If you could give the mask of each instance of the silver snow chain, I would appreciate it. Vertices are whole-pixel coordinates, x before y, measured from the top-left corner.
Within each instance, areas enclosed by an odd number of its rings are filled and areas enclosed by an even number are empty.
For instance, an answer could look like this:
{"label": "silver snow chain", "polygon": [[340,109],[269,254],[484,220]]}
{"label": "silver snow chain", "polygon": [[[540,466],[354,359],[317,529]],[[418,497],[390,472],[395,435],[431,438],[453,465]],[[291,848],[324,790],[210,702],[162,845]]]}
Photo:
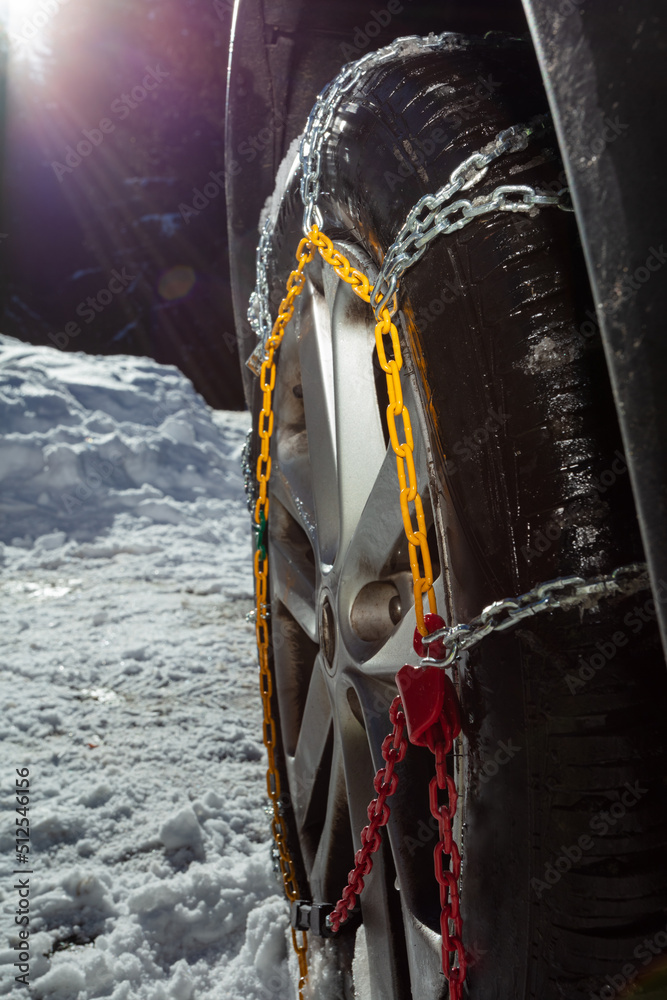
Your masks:
{"label": "silver snow chain", "polygon": [[[424,195],[410,211],[385,256],[372,294],[376,322],[385,306],[394,315],[399,281],[406,271],[422,257],[433,238],[460,230],[478,217],[498,211],[533,213],[541,207],[551,206],[573,212],[566,187],[551,195],[527,185],[500,185],[488,194],[452,202],[452,197],[479,184],[487,174],[489,165],[501,156],[525,149],[531,137],[547,128],[548,118],[540,115],[531,121],[502,130],[490,143],[470,155],[453,170],[447,182],[433,194]],[[608,576],[590,579],[568,577],[546,582],[520,597],[494,602],[470,623],[436,631],[422,640],[427,645],[442,639],[448,652],[444,661],[425,657],[421,663],[447,665],[493,631],[502,631],[542,611],[594,605],[602,597],[648,588],[648,575],[644,563],[619,568]],[[300,191],[304,206],[303,230],[306,237],[315,223],[320,229],[324,222],[317,204],[319,198],[322,148],[344,95],[352,90],[364,76],[413,47],[432,52],[446,48],[456,36],[449,32],[436,36],[402,38],[345,66],[317,97],[299,144]],[[254,374],[259,375],[272,325],[269,303],[268,267],[273,235],[273,223],[269,214],[264,224],[256,254],[256,285],[249,302],[248,321],[260,341],[246,363]],[[247,454],[244,463],[244,477],[248,485],[251,472]]]}
{"label": "silver snow chain", "polygon": [[255,469],[251,460],[252,456],[253,429],[252,427],[248,430],[242,452],[241,461],[241,467],[247,507],[250,513],[254,512],[258,493]]}
{"label": "silver snow chain", "polygon": [[586,579],[576,576],[564,577],[542,583],[523,595],[513,598],[499,600],[489,605],[469,623],[441,628],[422,638],[422,642],[426,647],[439,640],[446,647],[446,655],[438,659],[427,657],[421,659],[421,665],[449,666],[465,651],[471,648],[491,633],[504,631],[513,627],[521,621],[547,611],[561,610],[568,611],[576,607],[583,609],[595,607],[601,599],[617,596],[627,596],[650,587],[647,563],[633,563],[616,569],[611,574]]}
{"label": "silver snow chain", "polygon": [[386,306],[392,316],[398,307],[395,298],[399,282],[405,271],[420,259],[433,239],[459,230],[481,215],[499,211],[522,212],[530,213],[543,206],[555,206],[564,211],[573,211],[569,201],[569,190],[564,187],[554,194],[541,193],[527,185],[500,185],[488,194],[480,196],[472,200],[460,199],[450,203],[453,196],[476,185],[485,177],[490,163],[505,153],[518,151],[526,148],[531,135],[546,125],[546,116],[541,116],[526,125],[516,125],[499,133],[495,139],[479,151],[472,154],[453,171],[447,183],[434,194],[426,194],[414,205],[385,256],[374,288],[373,305],[376,321],[380,320],[381,312]]}
{"label": "silver snow chain", "polygon": [[321,155],[324,140],[331,126],[341,100],[368,72],[376,69],[414,47],[427,51],[439,51],[450,45],[457,36],[449,31],[439,35],[419,36],[408,36],[396,39],[389,45],[370,53],[351,63],[346,64],[334,79],[320,92],[311,111],[300,142],[299,155],[302,174],[300,189],[304,206],[303,227],[304,235],[308,235],[314,222],[321,230],[323,222],[317,203],[320,191]]}
{"label": "silver snow chain", "polygon": [[[394,40],[390,45],[367,54],[354,62],[345,65],[334,79],[320,92],[311,111],[299,143],[299,157],[301,174],[300,191],[304,206],[303,226],[307,235],[314,220],[321,229],[323,221],[317,203],[320,193],[321,156],[324,139],[331,126],[342,98],[367,73],[390,61],[413,46],[427,51],[437,51],[443,49],[457,37],[454,33],[447,32],[436,36],[408,36]],[[261,355],[258,348],[248,361],[248,366],[258,376],[264,351],[263,346],[272,329],[269,304],[268,277],[268,261],[273,233],[273,225],[269,214],[263,226],[256,254],[256,286],[250,298],[247,316],[249,324],[261,342]],[[259,353],[259,365],[252,360]]]}
{"label": "silver snow chain", "polygon": [[[547,116],[540,116],[526,124],[513,126],[499,133],[495,139],[469,156],[455,168],[446,184],[433,194],[424,195],[409,212],[393,243],[385,255],[375,288],[373,306],[377,321],[385,304],[393,316],[397,308],[396,295],[400,279],[407,269],[420,259],[431,240],[462,228],[479,216],[498,211],[532,213],[541,207],[552,206],[571,212],[568,188],[563,188],[554,194],[546,194],[526,185],[500,185],[491,192],[471,200],[463,199],[450,203],[455,194],[475,186],[485,177],[490,163],[502,155],[525,149],[531,135],[546,128]],[[437,36],[400,38],[384,48],[368,54],[345,66],[317,97],[300,141],[299,154],[301,176],[300,191],[304,205],[303,230],[307,236],[314,222],[321,228],[323,221],[317,202],[320,194],[322,148],[343,97],[368,73],[415,47],[427,51],[437,51],[447,48],[456,36],[448,32]],[[245,364],[258,376],[265,353],[265,344],[272,328],[269,304],[268,266],[273,234],[273,223],[270,215],[263,226],[256,254],[256,285],[250,297],[247,319],[259,342]]]}
{"label": "silver snow chain", "polygon": [[[256,253],[256,283],[255,288],[250,297],[247,315],[248,322],[252,329],[260,340],[262,359],[264,354],[264,346],[271,332],[272,326],[269,303],[268,274],[268,262],[273,233],[273,227],[269,216],[266,220],[262,229]],[[247,363],[255,375],[259,377],[259,367],[256,371],[248,359]]]}

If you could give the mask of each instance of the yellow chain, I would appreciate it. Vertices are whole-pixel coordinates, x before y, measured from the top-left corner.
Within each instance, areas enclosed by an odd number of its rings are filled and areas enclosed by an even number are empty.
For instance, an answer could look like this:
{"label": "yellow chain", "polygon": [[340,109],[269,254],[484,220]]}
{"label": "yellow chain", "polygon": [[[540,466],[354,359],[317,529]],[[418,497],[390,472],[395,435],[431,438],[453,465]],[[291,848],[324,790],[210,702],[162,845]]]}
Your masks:
{"label": "yellow chain", "polygon": [[[335,250],[332,242],[314,225],[308,236],[301,240],[296,255],[298,263],[287,280],[287,294],[280,304],[278,315],[266,344],[265,356],[260,373],[260,388],[264,395],[258,422],[258,433],[261,443],[256,469],[259,492],[254,517],[259,533],[254,562],[256,589],[256,631],[260,671],[260,687],[263,709],[263,739],[268,758],[267,789],[273,812],[271,826],[278,853],[286,897],[292,902],[300,898],[294,865],[287,843],[287,829],[280,807],[281,783],[275,760],[276,730],[271,707],[273,680],[269,664],[268,587],[268,551],[264,536],[268,521],[269,505],[268,486],[271,470],[270,444],[274,422],[272,399],[276,378],[276,354],[294,310],[294,300],[302,291],[305,281],[304,268],[313,258],[315,249],[360,298],[370,304],[373,290],[367,277],[352,267],[347,259]],[[423,595],[427,595],[430,611],[436,613],[432,568],[421,498],[418,491],[414,457],[414,444],[409,413],[403,399],[400,375],[403,359],[397,330],[386,307],[375,327],[375,338],[379,362],[386,376],[388,397],[387,421],[391,443],[396,456],[400,492],[399,497],[412,574],[417,625],[422,636],[428,634],[424,622]],[[299,963],[299,1000],[303,1000],[303,991],[307,982],[307,934],[303,931],[299,942],[296,930],[292,928],[292,943]],[[402,420],[405,440],[400,443],[396,421],[399,416]],[[390,336],[393,357],[387,358],[384,337]],[[413,526],[409,504],[414,506],[417,528]],[[423,564],[423,575],[420,568],[419,553]]]}
{"label": "yellow chain", "polygon": [[[264,393],[258,428],[261,446],[256,469],[259,493],[255,509],[255,522],[261,531],[254,559],[254,569],[256,585],[256,628],[260,673],[260,687],[263,709],[263,740],[267,751],[268,765],[266,778],[268,795],[272,806],[271,828],[279,856],[280,869],[287,898],[291,902],[300,898],[294,865],[287,843],[287,829],[280,805],[281,788],[280,777],[275,760],[276,730],[271,707],[273,681],[269,663],[269,630],[267,618],[268,592],[268,553],[263,537],[268,519],[269,501],[267,489],[271,471],[270,444],[274,420],[272,405],[272,395],[276,379],[275,354],[283,338],[286,325],[293,315],[295,298],[301,291],[305,282],[304,267],[314,256],[312,245],[304,238],[297,249],[298,267],[288,276],[286,297],[281,302],[277,318],[267,341],[265,358],[260,372],[260,387]],[[296,930],[292,928],[292,942],[299,964],[299,1000],[303,1000],[303,992],[308,978],[307,949],[307,935],[303,931],[299,942]]]}
{"label": "yellow chain", "polygon": [[[375,326],[375,339],[379,363],[385,373],[389,403],[386,413],[390,439],[396,458],[400,490],[399,499],[409,552],[409,557],[413,580],[414,600],[417,625],[422,636],[428,633],[424,623],[423,595],[428,595],[429,611],[436,612],[432,565],[427,539],[422,502],[418,490],[414,458],[414,443],[409,412],[404,402],[399,372],[404,364],[397,329],[386,306]],[[308,237],[326,263],[330,264],[338,276],[352,287],[353,291],[369,304],[374,290],[366,277],[352,267],[347,259],[335,250],[331,241],[313,225]],[[400,443],[396,421],[399,416],[402,420],[405,441]],[[387,358],[384,337],[390,335],[393,357]],[[417,525],[414,530],[409,504],[413,504]],[[420,569],[419,553],[423,564],[423,574]]]}

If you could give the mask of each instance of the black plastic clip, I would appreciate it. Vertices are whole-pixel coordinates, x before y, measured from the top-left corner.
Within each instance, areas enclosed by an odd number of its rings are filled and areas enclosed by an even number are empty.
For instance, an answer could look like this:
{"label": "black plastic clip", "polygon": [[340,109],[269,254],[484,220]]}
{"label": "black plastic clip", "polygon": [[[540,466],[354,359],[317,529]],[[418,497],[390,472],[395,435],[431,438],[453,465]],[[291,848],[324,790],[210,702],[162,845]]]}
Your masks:
{"label": "black plastic clip", "polygon": [[326,918],[334,909],[334,905],[323,903],[318,904],[303,900],[296,900],[291,903],[291,926],[297,930],[308,931],[318,936],[326,938],[333,936],[333,932],[326,923]]}

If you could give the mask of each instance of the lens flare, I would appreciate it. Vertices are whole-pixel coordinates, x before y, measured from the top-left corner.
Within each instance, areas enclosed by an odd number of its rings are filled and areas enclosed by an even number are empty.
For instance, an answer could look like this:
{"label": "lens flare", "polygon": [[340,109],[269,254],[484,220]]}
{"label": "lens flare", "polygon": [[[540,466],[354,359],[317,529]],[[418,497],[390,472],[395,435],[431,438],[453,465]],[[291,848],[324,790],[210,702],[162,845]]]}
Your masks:
{"label": "lens flare", "polygon": [[196,273],[192,267],[184,265],[177,265],[162,274],[159,281],[158,288],[158,292],[161,297],[168,301],[174,301],[186,297],[195,285],[196,281]]}
{"label": "lens flare", "polygon": [[8,37],[10,57],[33,57],[44,45],[50,22],[58,15],[61,4],[68,0],[6,0],[0,11],[0,15]]}
{"label": "lens flare", "polygon": [[667,931],[663,931],[652,937],[647,937],[642,944],[638,945],[634,953],[639,960],[636,965],[630,963],[615,975],[606,977],[608,983],[594,996],[600,1000],[632,1000],[637,996],[645,996],[654,1000],[667,996],[667,957],[663,954],[653,957],[667,945]]}

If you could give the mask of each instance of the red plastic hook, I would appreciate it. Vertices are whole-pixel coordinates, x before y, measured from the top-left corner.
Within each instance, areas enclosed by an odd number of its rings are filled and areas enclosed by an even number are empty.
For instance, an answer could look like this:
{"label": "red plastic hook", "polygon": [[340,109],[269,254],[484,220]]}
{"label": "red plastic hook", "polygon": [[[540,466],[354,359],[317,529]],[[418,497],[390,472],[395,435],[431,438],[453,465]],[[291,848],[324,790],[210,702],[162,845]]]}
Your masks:
{"label": "red plastic hook", "polygon": [[406,665],[396,674],[396,681],[401,698],[410,740],[414,745],[423,746],[429,745],[428,734],[431,729],[439,724],[440,717],[444,716],[451,730],[451,737],[455,738],[461,730],[460,711],[457,694],[452,682],[442,669],[434,666],[420,667]]}

